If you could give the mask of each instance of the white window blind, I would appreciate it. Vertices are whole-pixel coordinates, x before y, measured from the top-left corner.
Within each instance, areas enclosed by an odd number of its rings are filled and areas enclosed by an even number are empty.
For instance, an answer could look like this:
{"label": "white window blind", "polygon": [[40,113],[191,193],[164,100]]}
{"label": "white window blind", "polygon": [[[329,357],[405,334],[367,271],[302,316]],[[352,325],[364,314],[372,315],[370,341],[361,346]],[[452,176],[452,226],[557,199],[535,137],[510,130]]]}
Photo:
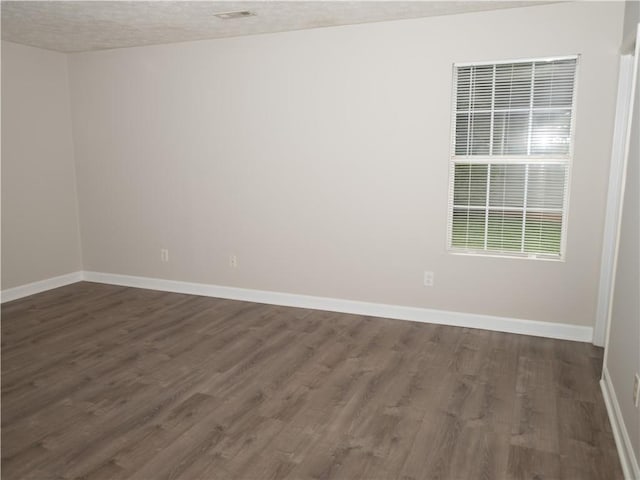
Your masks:
{"label": "white window blind", "polygon": [[452,251],[522,256],[561,258],[564,252],[569,174],[572,153],[577,57],[488,64],[454,65],[454,90],[449,212],[449,246]]}

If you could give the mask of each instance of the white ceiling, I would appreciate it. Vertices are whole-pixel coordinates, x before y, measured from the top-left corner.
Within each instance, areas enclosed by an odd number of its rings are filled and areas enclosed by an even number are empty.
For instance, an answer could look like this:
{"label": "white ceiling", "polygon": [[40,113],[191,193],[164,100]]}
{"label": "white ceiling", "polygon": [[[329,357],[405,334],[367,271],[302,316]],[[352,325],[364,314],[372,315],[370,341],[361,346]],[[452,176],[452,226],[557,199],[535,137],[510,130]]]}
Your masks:
{"label": "white ceiling", "polygon": [[[168,43],[341,25],[472,12],[505,8],[521,7],[550,2],[532,1],[482,1],[216,1],[2,1],[2,39],[61,52],[75,52]],[[256,16],[229,20],[218,19],[214,13],[250,9]]]}

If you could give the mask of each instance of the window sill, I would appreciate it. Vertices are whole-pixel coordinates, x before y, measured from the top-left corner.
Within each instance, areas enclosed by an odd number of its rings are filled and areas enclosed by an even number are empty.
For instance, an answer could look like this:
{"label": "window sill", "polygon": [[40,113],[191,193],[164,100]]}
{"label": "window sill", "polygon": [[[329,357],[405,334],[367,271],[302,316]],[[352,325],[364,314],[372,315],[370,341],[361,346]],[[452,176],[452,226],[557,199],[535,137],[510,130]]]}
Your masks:
{"label": "window sill", "polygon": [[564,256],[557,255],[535,254],[510,253],[464,250],[452,249],[448,249],[448,253],[455,255],[465,256],[482,257],[509,259],[531,260],[535,260],[555,262],[565,262],[566,260]]}

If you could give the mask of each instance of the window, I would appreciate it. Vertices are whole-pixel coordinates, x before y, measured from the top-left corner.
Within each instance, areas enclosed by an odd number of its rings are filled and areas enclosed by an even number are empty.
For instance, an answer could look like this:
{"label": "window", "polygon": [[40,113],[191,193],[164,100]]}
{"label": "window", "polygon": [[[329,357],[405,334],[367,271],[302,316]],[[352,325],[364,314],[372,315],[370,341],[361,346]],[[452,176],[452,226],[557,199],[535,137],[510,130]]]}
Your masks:
{"label": "window", "polygon": [[560,58],[485,64],[454,64],[454,96],[452,118],[452,150],[450,164],[450,186],[448,239],[450,251],[458,252],[561,259],[564,253],[567,208],[569,172],[573,150],[573,134],[577,56]]}

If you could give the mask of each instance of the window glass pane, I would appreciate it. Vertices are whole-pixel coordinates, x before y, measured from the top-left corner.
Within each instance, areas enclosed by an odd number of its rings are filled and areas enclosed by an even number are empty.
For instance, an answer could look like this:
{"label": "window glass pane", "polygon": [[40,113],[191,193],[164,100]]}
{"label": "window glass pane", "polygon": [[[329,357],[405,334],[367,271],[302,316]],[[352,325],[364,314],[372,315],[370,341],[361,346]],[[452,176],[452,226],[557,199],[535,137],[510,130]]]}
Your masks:
{"label": "window glass pane", "polygon": [[455,120],[455,155],[463,156],[469,154],[469,128],[470,116],[466,113],[458,113]]}
{"label": "window glass pane", "polygon": [[475,210],[460,208],[454,208],[452,226],[452,246],[459,248],[484,249],[485,217],[484,210]]}
{"label": "window glass pane", "polygon": [[470,105],[469,101],[471,89],[471,71],[472,67],[457,67],[456,72],[456,87],[457,91],[456,104],[456,109],[459,111],[463,110],[465,111],[469,109]]}
{"label": "window glass pane", "polygon": [[488,165],[466,164],[456,164],[454,176],[454,205],[459,206],[485,206],[486,202],[487,172]]}
{"label": "window glass pane", "polygon": [[490,194],[489,205],[503,207],[523,207],[524,201],[525,169],[525,165],[515,164],[517,165],[492,164],[490,176]]}
{"label": "window glass pane", "polygon": [[527,207],[534,209],[540,208],[555,209],[561,210],[564,205],[565,179],[567,167],[564,165],[539,165],[533,164],[529,166],[527,196]]}
{"label": "window glass pane", "polygon": [[527,150],[529,127],[529,112],[506,112],[500,113],[496,111],[494,121],[493,155],[523,155],[527,154]]}
{"label": "window glass pane", "polygon": [[485,113],[473,113],[471,119],[470,151],[469,155],[486,155],[490,154],[491,115],[490,111]]}
{"label": "window glass pane", "polygon": [[473,112],[470,114],[462,113],[457,115],[456,122],[456,142],[455,149],[456,155],[488,155],[490,152],[490,138],[491,116],[490,112],[481,113]]}
{"label": "window glass pane", "polygon": [[492,103],[493,77],[493,65],[488,65],[484,66],[478,66],[474,67],[471,97],[471,108],[474,110],[490,110]]}
{"label": "window glass pane", "polygon": [[531,94],[532,63],[518,63],[516,64],[502,64],[496,66],[495,108],[497,110],[503,109],[526,108],[530,108]]}
{"label": "window glass pane", "polygon": [[571,110],[553,110],[551,111],[533,111],[532,118],[531,151],[532,155],[549,155],[553,154],[564,155],[569,154],[570,146]]}
{"label": "window glass pane", "polygon": [[522,211],[491,210],[488,215],[487,236],[487,249],[501,251],[511,251],[520,252],[522,247],[522,225],[523,215]]}
{"label": "window glass pane", "polygon": [[525,239],[524,248],[525,252],[539,253],[560,254],[562,223],[562,213],[527,212],[525,223]]}
{"label": "window glass pane", "polygon": [[574,78],[576,61],[574,59],[549,62],[539,62],[535,63],[534,95],[533,104],[533,108],[546,107],[571,107],[573,100]]}

